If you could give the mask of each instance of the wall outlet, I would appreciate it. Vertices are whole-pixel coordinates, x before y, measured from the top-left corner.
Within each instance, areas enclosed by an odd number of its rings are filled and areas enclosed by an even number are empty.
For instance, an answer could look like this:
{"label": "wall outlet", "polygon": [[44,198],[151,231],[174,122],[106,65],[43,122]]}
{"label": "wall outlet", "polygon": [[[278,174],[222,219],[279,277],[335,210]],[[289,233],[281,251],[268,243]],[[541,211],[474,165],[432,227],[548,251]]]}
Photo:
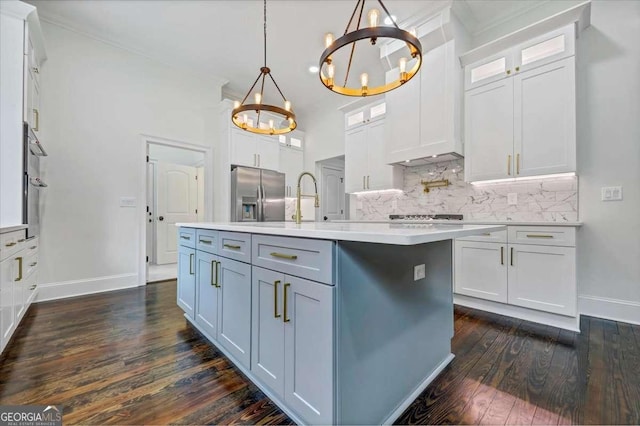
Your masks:
{"label": "wall outlet", "polygon": [[424,264],[419,264],[421,265],[416,265],[414,268],[414,281],[417,281],[426,277],[426,265]]}
{"label": "wall outlet", "polygon": [[507,199],[508,205],[517,205],[518,201],[517,200],[517,193],[508,193],[507,195]]}
{"label": "wall outlet", "polygon": [[136,198],[134,197],[120,197],[120,207],[136,207]]}
{"label": "wall outlet", "polygon": [[622,201],[622,186],[617,186],[615,187],[601,187],[601,201]]}

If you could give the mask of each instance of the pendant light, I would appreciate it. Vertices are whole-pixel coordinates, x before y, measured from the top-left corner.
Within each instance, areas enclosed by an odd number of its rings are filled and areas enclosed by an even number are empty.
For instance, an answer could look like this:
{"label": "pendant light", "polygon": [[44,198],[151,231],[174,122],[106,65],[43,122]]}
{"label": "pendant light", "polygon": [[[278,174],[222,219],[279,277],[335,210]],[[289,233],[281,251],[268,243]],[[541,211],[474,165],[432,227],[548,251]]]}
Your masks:
{"label": "pendant light", "polygon": [[[422,60],[422,46],[415,33],[403,30],[398,27],[394,19],[381,0],[377,1],[393,26],[379,26],[380,12],[376,9],[371,9],[367,15],[368,27],[360,28],[366,0],[358,0],[344,33],[344,35],[337,39],[330,33],[325,34],[325,49],[321,56],[319,63],[319,76],[323,85],[334,92],[344,95],[361,97],[382,94],[401,86],[415,76],[421,66]],[[415,60],[411,69],[407,70],[408,60],[405,56],[399,59],[397,79],[386,84],[374,87],[369,87],[369,76],[366,72],[360,75],[359,86],[349,87],[347,84],[352,65],[356,45],[357,41],[368,39],[372,45],[376,44],[378,38],[388,38],[400,40],[405,43],[408,49],[408,55]],[[343,85],[336,84],[336,64],[333,56],[338,50],[351,44],[351,50],[348,63],[346,65],[346,73]],[[357,15],[356,29],[350,32],[348,31]]]}
{"label": "pendant light", "polygon": [[[254,133],[268,135],[279,135],[289,133],[297,127],[296,118],[291,106],[291,102],[286,99],[272,75],[269,67],[267,67],[267,60],[266,39],[267,35],[266,6],[266,0],[264,0],[264,66],[261,67],[258,76],[241,102],[235,101],[232,113],[232,122],[238,127],[249,132]],[[265,83],[268,76],[282,98],[283,103],[281,107],[265,103],[264,94]],[[245,103],[256,87],[261,80],[260,91],[255,93],[254,92],[253,103]],[[264,124],[260,122],[260,117],[263,112],[268,112],[268,124]],[[249,118],[249,112],[255,112],[257,115],[255,123]]]}

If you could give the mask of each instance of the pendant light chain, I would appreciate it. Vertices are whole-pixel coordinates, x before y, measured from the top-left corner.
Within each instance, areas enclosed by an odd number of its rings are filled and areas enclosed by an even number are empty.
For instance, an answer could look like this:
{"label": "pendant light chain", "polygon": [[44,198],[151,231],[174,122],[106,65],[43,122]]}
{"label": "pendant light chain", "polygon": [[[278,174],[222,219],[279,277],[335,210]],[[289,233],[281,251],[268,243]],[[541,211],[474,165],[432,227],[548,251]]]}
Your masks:
{"label": "pendant light chain", "polygon": [[264,67],[267,67],[267,20],[266,16],[267,12],[266,4],[266,0],[264,0],[264,51]]}
{"label": "pendant light chain", "polygon": [[[351,50],[347,69],[344,82],[344,86],[346,86],[349,75],[353,57],[355,51],[356,43],[353,43]],[[356,6],[356,10],[359,3],[361,5],[360,12],[357,23],[356,30],[359,30],[365,3],[366,0],[362,0],[362,4],[359,0]],[[353,17],[353,15],[347,27],[347,32]],[[354,14],[355,16],[355,9]]]}

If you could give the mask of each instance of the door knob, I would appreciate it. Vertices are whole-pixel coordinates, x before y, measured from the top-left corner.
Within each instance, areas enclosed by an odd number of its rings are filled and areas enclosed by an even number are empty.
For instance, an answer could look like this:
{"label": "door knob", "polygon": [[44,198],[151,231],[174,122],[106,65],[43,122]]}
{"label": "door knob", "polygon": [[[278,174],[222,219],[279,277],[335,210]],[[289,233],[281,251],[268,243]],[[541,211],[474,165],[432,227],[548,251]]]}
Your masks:
{"label": "door knob", "polygon": [[158,220],[159,218],[159,221],[163,221],[164,219],[164,217],[163,216],[159,216]]}
{"label": "door knob", "polygon": [[326,217],[325,215],[323,219],[325,220],[323,221],[325,221],[329,220],[328,219],[327,215]]}

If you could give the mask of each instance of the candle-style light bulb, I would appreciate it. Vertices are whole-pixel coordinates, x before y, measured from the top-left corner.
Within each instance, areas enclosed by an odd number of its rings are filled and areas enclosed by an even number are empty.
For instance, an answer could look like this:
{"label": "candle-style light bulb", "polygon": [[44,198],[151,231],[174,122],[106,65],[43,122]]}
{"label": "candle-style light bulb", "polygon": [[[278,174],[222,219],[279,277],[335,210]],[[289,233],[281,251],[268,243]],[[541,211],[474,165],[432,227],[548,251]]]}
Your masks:
{"label": "candle-style light bulb", "polygon": [[329,78],[333,79],[335,74],[335,65],[331,64],[327,66],[327,72],[328,78]]}
{"label": "candle-style light bulb", "polygon": [[367,87],[368,85],[368,74],[366,73],[362,73],[360,77],[361,82],[361,86],[363,87]]}
{"label": "candle-style light bulb", "polygon": [[287,111],[291,111],[291,102],[287,100],[286,100],[284,104],[284,109]]}
{"label": "candle-style light bulb", "polygon": [[334,41],[334,35],[331,33],[326,33],[325,36],[325,48],[328,48]]}
{"label": "candle-style light bulb", "polygon": [[410,34],[417,38],[417,31],[415,27],[414,27],[409,30],[409,32]]}
{"label": "candle-style light bulb", "polygon": [[407,81],[407,76],[406,69],[407,59],[403,57],[399,59],[399,74],[400,82],[403,83]]}
{"label": "candle-style light bulb", "polygon": [[380,14],[378,10],[376,9],[371,9],[368,14],[369,25],[370,27],[374,27],[378,26],[379,18]]}
{"label": "candle-style light bulb", "polygon": [[262,97],[261,93],[255,93],[254,97],[255,99],[255,104],[261,104]]}
{"label": "candle-style light bulb", "polygon": [[236,109],[240,106],[240,102],[236,100],[235,102],[234,100],[234,109]]}
{"label": "candle-style light bulb", "polygon": [[269,128],[273,130],[274,128],[274,120],[272,119],[270,119],[268,123],[269,123]]}

